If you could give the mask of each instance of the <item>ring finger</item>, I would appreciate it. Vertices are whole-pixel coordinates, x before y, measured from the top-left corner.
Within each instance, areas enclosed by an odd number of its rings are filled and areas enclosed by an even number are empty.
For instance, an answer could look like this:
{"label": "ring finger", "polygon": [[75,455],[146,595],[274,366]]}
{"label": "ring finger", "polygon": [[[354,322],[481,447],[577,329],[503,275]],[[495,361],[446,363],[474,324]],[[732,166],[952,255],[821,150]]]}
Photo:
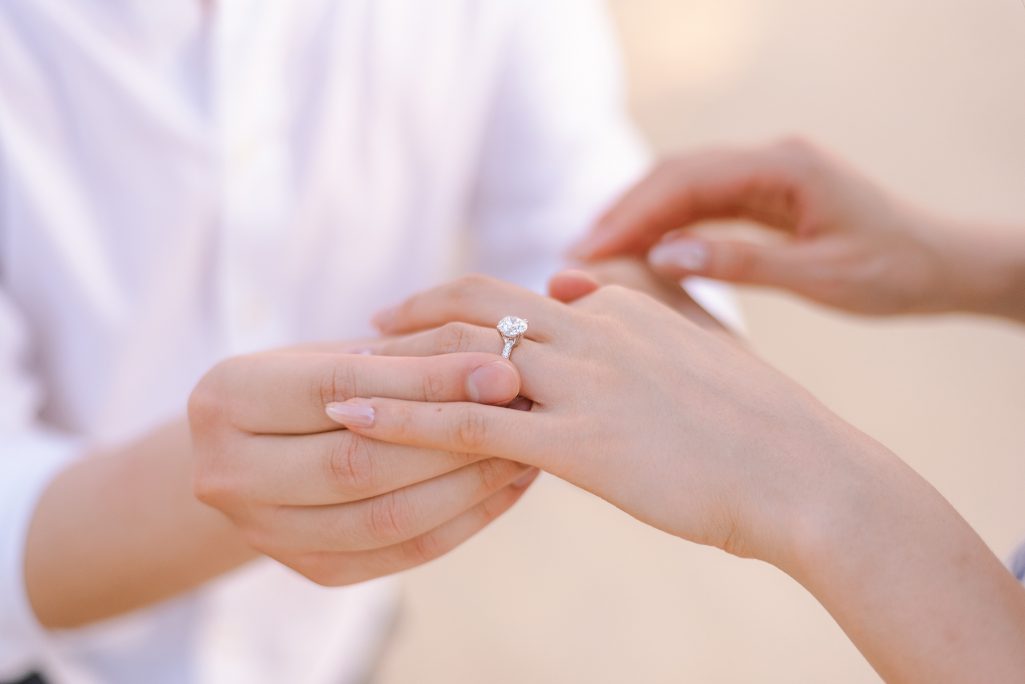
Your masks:
{"label": "ring finger", "polygon": [[[371,344],[367,347],[375,355],[408,357],[441,355],[450,353],[481,352],[498,353],[502,347],[502,338],[494,327],[489,328],[462,322],[451,322],[434,329],[403,336],[384,339]],[[521,372],[521,395],[541,403],[552,388],[551,378],[555,377],[559,365],[554,347],[531,339],[522,339],[513,350],[511,359]]]}

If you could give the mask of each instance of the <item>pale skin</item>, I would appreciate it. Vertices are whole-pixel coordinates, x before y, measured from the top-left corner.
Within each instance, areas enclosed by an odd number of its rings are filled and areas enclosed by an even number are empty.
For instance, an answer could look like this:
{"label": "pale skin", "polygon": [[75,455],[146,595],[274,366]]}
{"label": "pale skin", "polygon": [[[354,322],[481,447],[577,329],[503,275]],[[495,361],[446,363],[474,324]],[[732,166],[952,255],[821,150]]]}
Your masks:
{"label": "pale skin", "polygon": [[[1025,320],[1025,228],[943,218],[895,197],[853,169],[812,144],[799,139],[788,139],[758,148],[719,148],[681,155],[662,162],[601,219],[593,232],[574,247],[573,255],[588,262],[619,254],[647,255],[651,266],[666,277],[698,275],[726,281],[780,288],[832,307],[856,313],[880,315],[919,313],[968,312]],[[742,241],[718,238],[711,229],[696,233],[704,224],[724,219],[745,219],[759,228],[768,241]]]}
{"label": "pale skin", "polygon": [[[375,319],[386,335],[405,335],[374,346],[377,353],[407,355],[494,350],[494,312],[514,312],[530,320],[530,329],[512,356],[522,376],[521,393],[535,403],[529,413],[465,402],[424,403],[365,395],[330,407],[331,417],[361,435],[385,442],[513,459],[550,472],[600,496],[639,519],[676,536],[774,564],[807,588],[828,610],[884,680],[898,682],[1018,682],[1025,671],[1025,591],[943,497],[886,448],[838,418],[804,390],[721,334],[701,328],[645,295],[614,286],[604,287],[586,273],[566,272],[552,280],[552,300],[486,278],[469,278],[417,296]],[[953,223],[933,222],[808,146],[793,142],[758,150],[703,153],[698,165],[715,173],[692,173],[695,160],[685,157],[669,163],[624,198],[576,253],[586,258],[647,251],[667,233],[705,218],[743,215],[793,233],[792,241],[770,248],[742,243],[708,243],[702,265],[685,253],[685,265],[651,254],[653,265],[673,276],[691,273],[785,287],[834,306],[864,313],[971,311],[1025,321],[1025,235],[994,229],[959,236]],[[785,166],[794,155],[813,155],[798,162],[808,173]]]}
{"label": "pale skin", "polygon": [[[208,372],[192,395],[188,415],[122,446],[86,456],[62,471],[44,492],[34,514],[26,543],[25,578],[30,602],[39,622],[46,628],[75,628],[141,608],[187,591],[261,555],[271,556],[321,585],[339,586],[397,572],[437,558],[466,540],[512,506],[537,474],[535,470],[511,461],[458,452],[425,451],[374,442],[342,429],[323,415],[323,405],[371,390],[409,399],[464,400],[506,405],[519,393],[519,376],[509,363],[490,354],[456,354],[430,359],[389,359],[358,354],[365,342],[306,346],[229,359]],[[718,325],[686,295],[634,260],[610,260],[592,268],[595,277],[643,288],[707,327]]]}
{"label": "pale skin", "polygon": [[371,389],[406,399],[465,400],[506,403],[518,394],[518,375],[506,361],[482,354],[456,354],[434,359],[384,359],[334,350],[303,348],[229,359],[210,371],[193,393],[188,417],[120,448],[79,460],[60,474],[44,493],[33,518],[26,547],[26,584],[37,619],[48,628],[76,627],[132,610],[185,591],[264,553],[320,584],[336,587],[403,570],[436,558],[461,543],[513,505],[537,472],[518,463],[477,455],[419,450],[373,442],[338,428],[323,412],[323,405]]}
{"label": "pale skin", "polygon": [[[381,321],[390,333],[461,319],[435,332],[382,343],[379,353],[406,355],[399,366],[333,350],[294,350],[233,360],[212,371],[194,396],[192,443],[184,421],[99,457],[86,459],[66,470],[45,493],[29,534],[26,575],[32,604],[45,626],[81,625],[180,593],[257,555],[258,548],[323,584],[343,584],[409,567],[447,550],[509,506],[485,503],[506,493],[510,506],[534,471],[501,458],[549,469],[673,534],[773,562],[806,585],[828,608],[881,674],[894,681],[1005,681],[1024,670],[1017,649],[1023,634],[1022,592],[983,544],[940,496],[885,449],[830,414],[808,395],[716,332],[706,332],[649,299],[574,273],[553,280],[552,294],[574,303],[571,307],[482,280],[419,298],[412,317],[403,308]],[[281,466],[304,457],[309,469],[337,472],[318,440],[361,459],[360,435],[443,453],[444,472],[422,481],[439,497],[409,497],[408,472],[390,469],[381,493],[365,478],[332,492],[328,516],[309,515],[325,489]],[[1002,246],[987,265],[984,250],[961,245],[972,256],[956,266],[955,297],[907,310],[972,310],[1021,319],[1019,245],[994,233],[984,241]],[[452,502],[451,490],[436,485],[475,463],[516,469],[510,484],[481,476],[499,489],[479,503],[480,487],[464,498],[467,509],[427,531],[395,524]],[[538,402],[528,414],[468,402],[506,403],[520,389],[513,368],[484,353],[495,350],[494,311],[532,315],[532,339],[517,348],[514,359],[523,371],[522,394]],[[605,235],[626,235],[618,250],[641,253],[661,236],[641,221],[626,221]],[[442,375],[416,375],[408,357],[453,352],[470,366],[445,365],[441,357],[425,360]],[[598,327],[626,322],[662,336],[594,335]],[[758,258],[742,256],[732,279],[758,283]],[[673,344],[684,345],[686,364],[669,374],[663,355]],[[497,374],[471,392],[465,381],[483,361]],[[303,395],[309,405],[298,419],[274,401]],[[335,440],[321,411],[327,403],[334,421],[353,423]],[[600,392],[583,386],[579,378],[592,379],[603,373]],[[398,397],[349,400],[349,395],[389,394]],[[402,516],[395,500],[419,503]],[[892,301],[907,301],[907,286],[901,283]],[[677,431],[662,442],[657,429],[666,425]],[[462,395],[425,392],[463,386]],[[390,462],[378,450],[368,463]],[[852,279],[849,295],[868,281]],[[322,392],[328,383],[351,391]],[[682,405],[691,415],[677,424]],[[688,223],[676,217],[664,229]],[[314,365],[321,373],[295,373]],[[447,303],[431,310],[435,296]]]}

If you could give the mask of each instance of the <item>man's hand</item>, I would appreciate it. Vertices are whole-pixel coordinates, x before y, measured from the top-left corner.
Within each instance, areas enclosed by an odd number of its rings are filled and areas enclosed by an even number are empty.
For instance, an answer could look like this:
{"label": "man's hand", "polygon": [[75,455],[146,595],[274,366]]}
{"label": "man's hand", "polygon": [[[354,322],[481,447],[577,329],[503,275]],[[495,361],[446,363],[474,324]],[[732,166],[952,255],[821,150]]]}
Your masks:
{"label": "man's hand", "polygon": [[511,506],[518,499],[536,471],[510,461],[441,450],[425,450],[374,441],[342,428],[328,416],[343,417],[352,425],[361,419],[343,401],[368,394],[431,402],[471,401],[504,405],[519,394],[519,375],[509,362],[491,354],[475,353],[413,358],[288,350],[229,359],[213,369],[198,385],[190,400],[189,413],[196,463],[194,490],[202,501],[224,512],[240,529],[250,545],[323,585],[344,585],[391,573],[431,560],[461,543]]}

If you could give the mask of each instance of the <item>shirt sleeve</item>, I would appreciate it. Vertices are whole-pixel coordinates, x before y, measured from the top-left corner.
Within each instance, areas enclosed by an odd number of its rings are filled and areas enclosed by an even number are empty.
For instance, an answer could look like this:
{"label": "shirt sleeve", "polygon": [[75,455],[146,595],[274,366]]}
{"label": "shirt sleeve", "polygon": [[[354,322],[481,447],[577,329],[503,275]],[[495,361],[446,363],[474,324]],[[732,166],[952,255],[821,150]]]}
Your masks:
{"label": "shirt sleeve", "polygon": [[78,454],[79,446],[74,439],[48,427],[36,419],[41,395],[39,384],[27,370],[27,354],[30,347],[27,326],[8,297],[0,289],[0,680],[20,677],[41,660],[46,633],[36,620],[27,598],[24,577],[24,548],[29,525],[39,496],[57,472]]}
{"label": "shirt sleeve", "polygon": [[582,234],[608,205],[649,166],[649,154],[627,116],[620,59],[611,21],[602,3],[595,0],[561,0],[549,3],[532,0],[519,3],[510,29],[481,154],[470,227],[470,255],[474,269],[537,289],[562,265],[561,254],[574,238]]}

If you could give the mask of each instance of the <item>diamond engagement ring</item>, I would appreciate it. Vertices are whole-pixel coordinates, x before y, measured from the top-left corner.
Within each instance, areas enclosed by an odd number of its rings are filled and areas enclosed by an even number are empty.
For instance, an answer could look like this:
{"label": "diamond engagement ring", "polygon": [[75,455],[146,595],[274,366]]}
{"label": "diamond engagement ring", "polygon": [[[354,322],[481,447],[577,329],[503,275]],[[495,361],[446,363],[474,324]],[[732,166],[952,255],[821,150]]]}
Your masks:
{"label": "diamond engagement ring", "polygon": [[496,326],[498,331],[502,337],[504,342],[504,347],[502,351],[502,356],[508,360],[513,349],[519,342],[523,335],[528,330],[528,324],[527,320],[513,316],[505,316]]}

